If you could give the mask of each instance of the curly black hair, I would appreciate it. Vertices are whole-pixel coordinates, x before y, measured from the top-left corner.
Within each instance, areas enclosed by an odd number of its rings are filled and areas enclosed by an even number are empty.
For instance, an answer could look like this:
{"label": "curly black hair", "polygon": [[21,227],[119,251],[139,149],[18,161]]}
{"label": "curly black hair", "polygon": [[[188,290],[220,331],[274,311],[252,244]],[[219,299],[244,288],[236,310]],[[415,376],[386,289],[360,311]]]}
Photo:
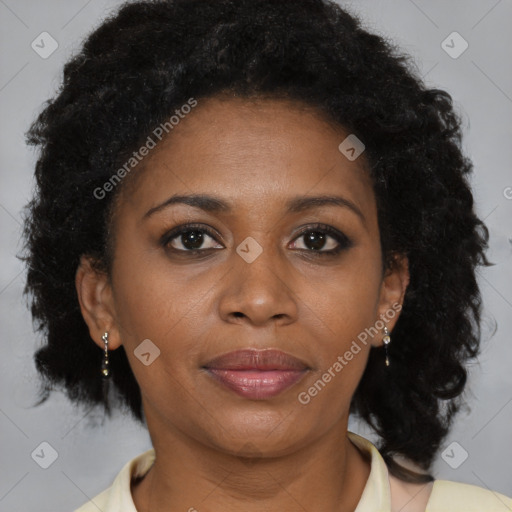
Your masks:
{"label": "curly black hair", "polygon": [[[102,351],[91,339],[76,296],[75,275],[81,254],[94,256],[100,270],[111,271],[113,244],[111,221],[116,197],[137,173],[136,169],[100,201],[93,192],[104,185],[153,130],[191,97],[197,100],[222,94],[245,98],[284,98],[312,106],[321,114],[365,142],[365,161],[372,177],[377,206],[384,270],[391,267],[397,253],[409,257],[410,282],[389,349],[390,369],[384,366],[383,347],[373,348],[350,408],[380,435],[379,448],[392,474],[408,482],[432,482],[432,474],[411,472],[393,459],[394,454],[402,455],[428,471],[460,405],[467,378],[466,362],[480,354],[481,297],[476,278],[477,265],[491,265],[485,255],[489,236],[485,224],[476,216],[468,178],[473,166],[462,150],[462,122],[447,91],[426,87],[414,62],[388,39],[364,30],[360,19],[329,0],[160,0],[125,3],[87,37],[80,51],[65,64],[62,85],[27,131],[27,143],[41,147],[35,171],[37,191],[25,207],[24,234],[28,272],[24,295],[30,295],[32,316],[46,343],[35,352],[36,367],[41,376],[40,403],[45,401],[54,387],[63,386],[72,402],[110,408],[99,373]],[[129,410],[137,420],[144,422],[140,391],[122,347],[110,355],[117,406]]]}

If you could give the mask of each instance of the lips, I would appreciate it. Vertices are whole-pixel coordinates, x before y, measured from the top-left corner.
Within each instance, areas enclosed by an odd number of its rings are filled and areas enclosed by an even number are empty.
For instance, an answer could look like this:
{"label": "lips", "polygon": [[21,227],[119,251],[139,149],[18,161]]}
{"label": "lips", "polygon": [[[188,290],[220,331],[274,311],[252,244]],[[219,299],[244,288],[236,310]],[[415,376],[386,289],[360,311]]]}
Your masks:
{"label": "lips", "polygon": [[259,350],[255,349],[248,349],[244,350],[240,350],[228,353],[215,358],[203,366],[209,368],[231,370],[302,370],[307,369],[307,365],[300,360],[284,352],[278,350],[272,349]]}
{"label": "lips", "polygon": [[215,358],[203,366],[213,379],[237,394],[249,399],[262,400],[276,396],[302,379],[309,368],[304,362],[284,352],[273,349],[260,350],[254,349],[246,349],[228,353]]}

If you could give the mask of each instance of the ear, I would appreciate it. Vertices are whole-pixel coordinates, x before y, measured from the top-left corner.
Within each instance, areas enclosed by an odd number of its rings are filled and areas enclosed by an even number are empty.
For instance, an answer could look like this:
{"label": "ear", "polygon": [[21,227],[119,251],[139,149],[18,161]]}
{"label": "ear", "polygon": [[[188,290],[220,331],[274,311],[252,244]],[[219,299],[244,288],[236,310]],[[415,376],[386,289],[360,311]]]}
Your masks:
{"label": "ear", "polygon": [[[383,321],[390,334],[399,318],[403,303],[406,290],[410,280],[408,258],[404,255],[395,255],[392,267],[387,270],[381,284],[378,306],[376,322],[379,320]],[[382,331],[382,335],[375,336],[372,346],[379,346],[383,344],[382,339],[384,334]]]}
{"label": "ear", "polygon": [[92,257],[83,255],[80,260],[75,277],[75,284],[82,315],[89,328],[89,332],[92,339],[100,348],[104,349],[104,343],[102,337],[105,332],[109,332],[109,350],[113,350],[119,347],[121,344],[118,326],[116,321],[115,308],[111,284],[107,274],[94,267],[94,261]]}

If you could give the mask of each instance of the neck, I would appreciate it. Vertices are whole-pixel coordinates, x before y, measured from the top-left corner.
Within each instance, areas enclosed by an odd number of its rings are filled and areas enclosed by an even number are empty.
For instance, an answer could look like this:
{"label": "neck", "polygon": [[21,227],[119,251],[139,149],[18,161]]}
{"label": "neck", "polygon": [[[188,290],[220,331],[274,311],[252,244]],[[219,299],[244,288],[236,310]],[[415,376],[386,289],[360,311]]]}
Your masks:
{"label": "neck", "polygon": [[174,432],[165,439],[154,440],[156,459],[154,465],[140,482],[132,486],[132,495],[138,512],[181,510],[192,512],[219,511],[231,512],[242,510],[249,512],[271,511],[282,512],[302,510],[317,510],[337,512],[353,512],[357,506],[370,472],[370,463],[346,436],[346,422],[343,429],[339,424],[314,442],[285,455],[271,457],[248,459],[229,454],[205,445],[179,432]]}

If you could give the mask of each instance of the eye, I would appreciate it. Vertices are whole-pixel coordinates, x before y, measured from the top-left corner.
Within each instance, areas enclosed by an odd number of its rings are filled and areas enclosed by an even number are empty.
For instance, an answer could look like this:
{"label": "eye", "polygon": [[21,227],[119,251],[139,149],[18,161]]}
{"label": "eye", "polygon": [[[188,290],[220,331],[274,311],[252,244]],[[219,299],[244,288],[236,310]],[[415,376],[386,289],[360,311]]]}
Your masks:
{"label": "eye", "polygon": [[176,252],[183,252],[196,253],[205,251],[211,249],[218,249],[224,247],[217,242],[214,232],[201,225],[185,225],[173,229],[163,237],[161,242],[163,246],[171,249]]}
{"label": "eye", "polygon": [[[348,237],[336,229],[319,223],[302,230],[294,242],[294,249],[305,251],[312,253],[319,253],[314,256],[334,255],[352,246],[352,243]],[[297,242],[302,239],[302,243],[297,246]]]}
{"label": "eye", "polygon": [[[330,226],[322,224],[315,224],[302,230],[294,240],[292,249],[306,252],[315,256],[324,256],[335,255],[353,245],[350,239],[341,232]],[[198,225],[190,224],[176,227],[162,237],[161,241],[161,245],[175,253],[190,254],[198,254],[212,250],[217,250],[225,247],[217,242],[216,234],[211,230],[203,225]]]}

